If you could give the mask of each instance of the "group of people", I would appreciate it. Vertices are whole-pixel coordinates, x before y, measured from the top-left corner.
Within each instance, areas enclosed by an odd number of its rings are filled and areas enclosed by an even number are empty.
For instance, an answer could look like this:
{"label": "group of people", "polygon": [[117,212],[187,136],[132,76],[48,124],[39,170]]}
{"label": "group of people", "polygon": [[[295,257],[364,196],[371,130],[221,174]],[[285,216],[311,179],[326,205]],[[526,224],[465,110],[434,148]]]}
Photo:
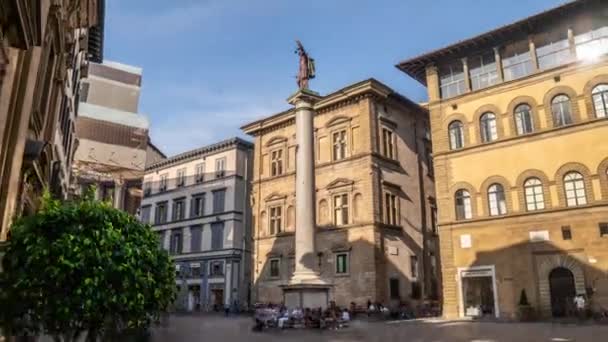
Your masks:
{"label": "group of people", "polygon": [[320,328],[321,329],[339,329],[347,326],[351,319],[352,315],[348,309],[342,309],[336,306],[333,300],[326,309],[318,308],[314,309],[308,308],[295,308],[290,310],[283,305],[276,305],[272,304],[260,305],[256,308],[255,315],[255,330],[261,330],[266,327],[276,327],[282,329],[289,327]]}

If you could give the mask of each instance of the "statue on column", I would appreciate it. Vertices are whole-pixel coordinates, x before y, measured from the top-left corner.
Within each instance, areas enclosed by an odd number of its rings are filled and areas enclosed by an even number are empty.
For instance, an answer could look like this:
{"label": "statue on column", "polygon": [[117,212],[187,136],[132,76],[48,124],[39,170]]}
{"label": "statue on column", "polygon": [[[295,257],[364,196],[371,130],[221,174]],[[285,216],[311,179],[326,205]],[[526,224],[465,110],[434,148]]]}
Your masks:
{"label": "statue on column", "polygon": [[315,78],[315,63],[314,59],[310,57],[299,40],[296,40],[297,48],[296,52],[299,56],[299,71],[297,77],[297,84],[300,89],[308,89],[309,80]]}

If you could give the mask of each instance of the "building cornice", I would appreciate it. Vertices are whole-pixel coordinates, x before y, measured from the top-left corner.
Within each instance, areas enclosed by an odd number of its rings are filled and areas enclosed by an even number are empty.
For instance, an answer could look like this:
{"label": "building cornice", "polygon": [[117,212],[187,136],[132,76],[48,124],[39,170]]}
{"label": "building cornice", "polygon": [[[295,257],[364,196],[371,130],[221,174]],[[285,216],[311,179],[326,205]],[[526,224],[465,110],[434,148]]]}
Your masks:
{"label": "building cornice", "polygon": [[253,145],[252,143],[237,137],[226,140],[217,143],[193,150],[182,153],[155,163],[146,168],[146,172],[155,171],[170,166],[176,165],[196,159],[206,155],[235,148],[240,148],[246,150],[253,150]]}
{"label": "building cornice", "polygon": [[[322,99],[314,105],[317,116],[349,105],[357,104],[359,101],[370,98],[380,99],[393,98],[406,105],[418,109],[424,109],[414,102],[399,94],[389,87],[382,83],[372,78],[353,84],[322,97]],[[295,124],[295,109],[290,109],[266,118],[249,123],[241,127],[245,133],[254,136],[259,136],[271,131]]]}

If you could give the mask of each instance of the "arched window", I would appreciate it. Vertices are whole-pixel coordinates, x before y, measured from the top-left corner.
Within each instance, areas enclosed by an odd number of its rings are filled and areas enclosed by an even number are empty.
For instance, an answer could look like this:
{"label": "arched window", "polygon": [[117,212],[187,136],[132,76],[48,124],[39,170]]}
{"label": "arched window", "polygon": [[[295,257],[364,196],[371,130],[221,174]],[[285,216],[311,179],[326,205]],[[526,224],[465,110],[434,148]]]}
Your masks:
{"label": "arched window", "polygon": [[520,104],[515,108],[514,113],[514,117],[516,125],[517,133],[519,135],[525,134],[533,132],[534,128],[533,125],[531,107],[527,104]]}
{"label": "arched window", "polygon": [[489,112],[483,114],[480,119],[480,130],[482,142],[490,142],[496,140],[497,138],[496,117],[494,113]]}
{"label": "arched window", "polygon": [[526,203],[526,207],[528,211],[532,211],[541,210],[545,209],[544,196],[543,190],[542,183],[538,178],[528,178],[524,183],[524,191]]}
{"label": "arched window", "polygon": [[561,94],[554,97],[551,102],[551,107],[553,118],[554,126],[558,127],[572,123],[571,112],[571,103],[570,99],[567,95]]}
{"label": "arched window", "polygon": [[595,112],[596,118],[602,118],[608,116],[608,84],[600,84],[595,87],[592,91],[593,104]]}
{"label": "arched window", "polygon": [[503,185],[495,183],[491,185],[488,189],[488,201],[490,216],[503,215],[507,213],[505,196]]}
{"label": "arched window", "polygon": [[455,200],[456,218],[459,220],[468,219],[472,218],[471,199],[470,193],[467,190],[461,189],[455,192]]}
{"label": "arched window", "polygon": [[564,177],[564,186],[566,201],[568,207],[583,205],[587,204],[584,181],[583,177],[580,173],[576,172],[568,172]]}
{"label": "arched window", "polygon": [[463,125],[461,121],[452,121],[449,126],[449,130],[450,148],[453,150],[462,148],[464,145],[464,134]]}

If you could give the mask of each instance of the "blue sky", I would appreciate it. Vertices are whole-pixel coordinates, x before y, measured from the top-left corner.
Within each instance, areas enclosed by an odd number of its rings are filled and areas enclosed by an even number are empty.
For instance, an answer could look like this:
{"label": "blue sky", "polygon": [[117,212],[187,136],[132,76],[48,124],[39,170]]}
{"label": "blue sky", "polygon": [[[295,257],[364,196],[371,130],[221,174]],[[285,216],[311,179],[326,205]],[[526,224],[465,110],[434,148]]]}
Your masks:
{"label": "blue sky", "polygon": [[426,97],[425,88],[393,67],[399,61],[483,32],[560,4],[563,0],[516,0],[504,1],[482,0],[170,0],[106,0],[105,59],[140,66],[144,69],[140,111],[150,118],[152,140],[161,150],[170,155],[242,134],[239,129],[241,125],[288,108],[285,99],[296,90],[297,57],[294,40],[299,38],[317,62],[317,78],[311,82],[311,88],[324,94],[372,76],[415,101],[423,101]]}

